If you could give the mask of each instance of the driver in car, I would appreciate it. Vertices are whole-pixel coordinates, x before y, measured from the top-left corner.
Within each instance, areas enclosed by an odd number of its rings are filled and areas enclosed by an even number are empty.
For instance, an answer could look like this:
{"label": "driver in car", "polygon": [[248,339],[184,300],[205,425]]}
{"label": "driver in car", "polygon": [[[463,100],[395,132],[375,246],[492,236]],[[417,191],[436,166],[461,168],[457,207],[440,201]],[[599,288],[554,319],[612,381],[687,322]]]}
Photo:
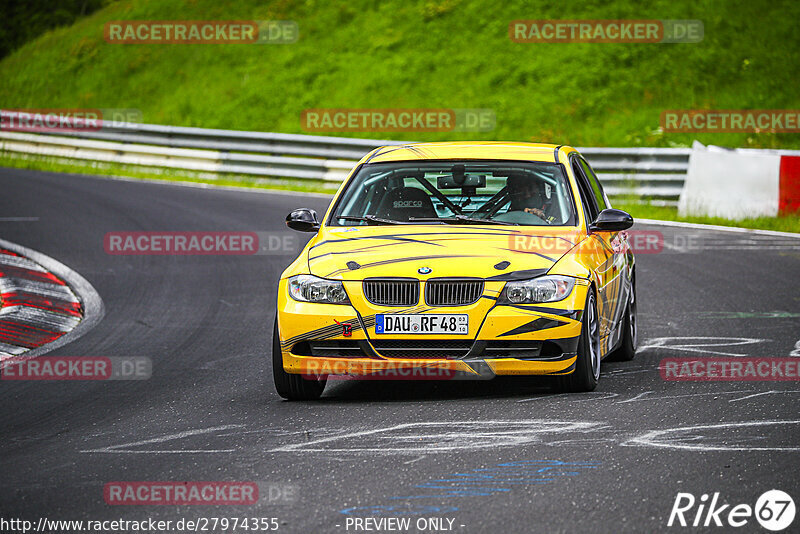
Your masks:
{"label": "driver in car", "polygon": [[545,186],[544,182],[521,176],[510,176],[507,180],[507,185],[509,197],[511,201],[509,211],[522,211],[533,214],[550,224],[555,217],[548,216],[547,212],[548,206],[548,200],[545,191]]}

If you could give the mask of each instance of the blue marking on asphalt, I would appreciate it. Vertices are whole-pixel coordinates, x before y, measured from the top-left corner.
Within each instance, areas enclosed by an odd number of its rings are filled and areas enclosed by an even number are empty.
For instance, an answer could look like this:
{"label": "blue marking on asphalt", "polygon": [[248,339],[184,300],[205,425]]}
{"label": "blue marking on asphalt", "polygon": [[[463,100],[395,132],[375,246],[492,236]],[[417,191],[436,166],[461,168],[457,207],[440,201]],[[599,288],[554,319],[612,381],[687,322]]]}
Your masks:
{"label": "blue marking on asphalt", "polygon": [[[463,473],[455,473],[414,486],[425,490],[446,490],[435,492],[427,492],[414,495],[396,496],[388,497],[389,500],[406,500],[466,497],[482,497],[511,492],[515,486],[546,485],[557,481],[559,477],[580,475],[582,469],[595,469],[600,466],[601,462],[566,462],[558,460],[531,460],[503,463],[491,468],[479,468]],[[456,507],[380,505],[349,508],[339,511],[346,515],[420,515],[458,511]]]}

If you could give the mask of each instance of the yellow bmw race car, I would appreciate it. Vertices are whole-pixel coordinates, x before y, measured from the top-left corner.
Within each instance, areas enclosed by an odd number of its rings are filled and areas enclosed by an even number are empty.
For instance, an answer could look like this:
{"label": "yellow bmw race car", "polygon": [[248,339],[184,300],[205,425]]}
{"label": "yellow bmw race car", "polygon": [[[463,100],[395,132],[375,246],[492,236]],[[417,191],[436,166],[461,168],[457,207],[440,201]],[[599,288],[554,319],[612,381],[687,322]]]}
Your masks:
{"label": "yellow bmw race car", "polygon": [[554,381],[563,391],[591,391],[597,386],[602,358],[633,359],[637,344],[634,259],[625,230],[634,224],[631,215],[612,208],[592,168],[573,147],[542,144],[493,142],[463,143],[424,143],[381,147],[366,155],[346,178],[321,222],[313,210],[302,208],[291,212],[285,221],[291,229],[315,233],[298,258],[281,274],[273,342],[273,375],[278,394],[287,399],[318,399],[330,377],[410,379],[489,378],[499,375],[555,375]]}

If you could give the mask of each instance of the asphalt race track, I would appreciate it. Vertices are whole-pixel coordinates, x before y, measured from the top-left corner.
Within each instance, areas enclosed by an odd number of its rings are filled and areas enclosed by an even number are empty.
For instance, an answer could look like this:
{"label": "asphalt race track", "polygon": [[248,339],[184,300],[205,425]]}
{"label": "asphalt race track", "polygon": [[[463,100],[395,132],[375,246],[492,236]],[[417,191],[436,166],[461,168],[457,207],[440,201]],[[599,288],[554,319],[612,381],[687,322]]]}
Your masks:
{"label": "asphalt race track", "polygon": [[[663,380],[657,367],[663,358],[693,356],[790,357],[800,339],[800,239],[638,224],[635,229],[664,232],[662,252],[636,256],[641,346],[634,362],[604,363],[600,386],[591,394],[553,394],[542,380],[355,382],[330,383],[320,402],[283,402],[273,390],[269,358],[277,276],[294,257],[286,255],[226,256],[114,256],[103,251],[104,234],[114,231],[229,231],[284,232],[284,216],[294,207],[327,208],[326,197],[202,188],[0,168],[0,237],[43,253],[71,267],[91,283],[105,302],[106,316],[94,329],[48,356],[145,356],[153,360],[152,378],[140,381],[0,382],[0,474],[0,516],[30,519],[192,519],[214,517],[277,517],[282,532],[354,532],[350,517],[450,518],[455,532],[642,532],[703,530],[666,526],[677,493],[718,494],[720,503],[753,505],[763,492],[778,488],[797,498],[800,449],[800,383],[793,381],[676,382]],[[175,481],[258,481],[262,498],[253,506],[109,506],[103,499],[103,486],[110,481]],[[753,517],[742,532],[761,531]]]}

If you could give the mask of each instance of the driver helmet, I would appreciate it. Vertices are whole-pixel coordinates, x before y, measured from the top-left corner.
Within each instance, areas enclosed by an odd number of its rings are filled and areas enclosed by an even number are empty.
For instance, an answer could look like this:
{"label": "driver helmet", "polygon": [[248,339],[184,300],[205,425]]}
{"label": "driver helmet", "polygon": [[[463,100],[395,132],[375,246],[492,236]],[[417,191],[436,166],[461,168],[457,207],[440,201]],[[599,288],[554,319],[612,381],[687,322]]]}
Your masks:
{"label": "driver helmet", "polygon": [[511,201],[510,210],[523,210],[526,208],[543,208],[547,200],[546,196],[544,183],[540,180],[519,174],[508,176],[507,182],[508,194]]}

